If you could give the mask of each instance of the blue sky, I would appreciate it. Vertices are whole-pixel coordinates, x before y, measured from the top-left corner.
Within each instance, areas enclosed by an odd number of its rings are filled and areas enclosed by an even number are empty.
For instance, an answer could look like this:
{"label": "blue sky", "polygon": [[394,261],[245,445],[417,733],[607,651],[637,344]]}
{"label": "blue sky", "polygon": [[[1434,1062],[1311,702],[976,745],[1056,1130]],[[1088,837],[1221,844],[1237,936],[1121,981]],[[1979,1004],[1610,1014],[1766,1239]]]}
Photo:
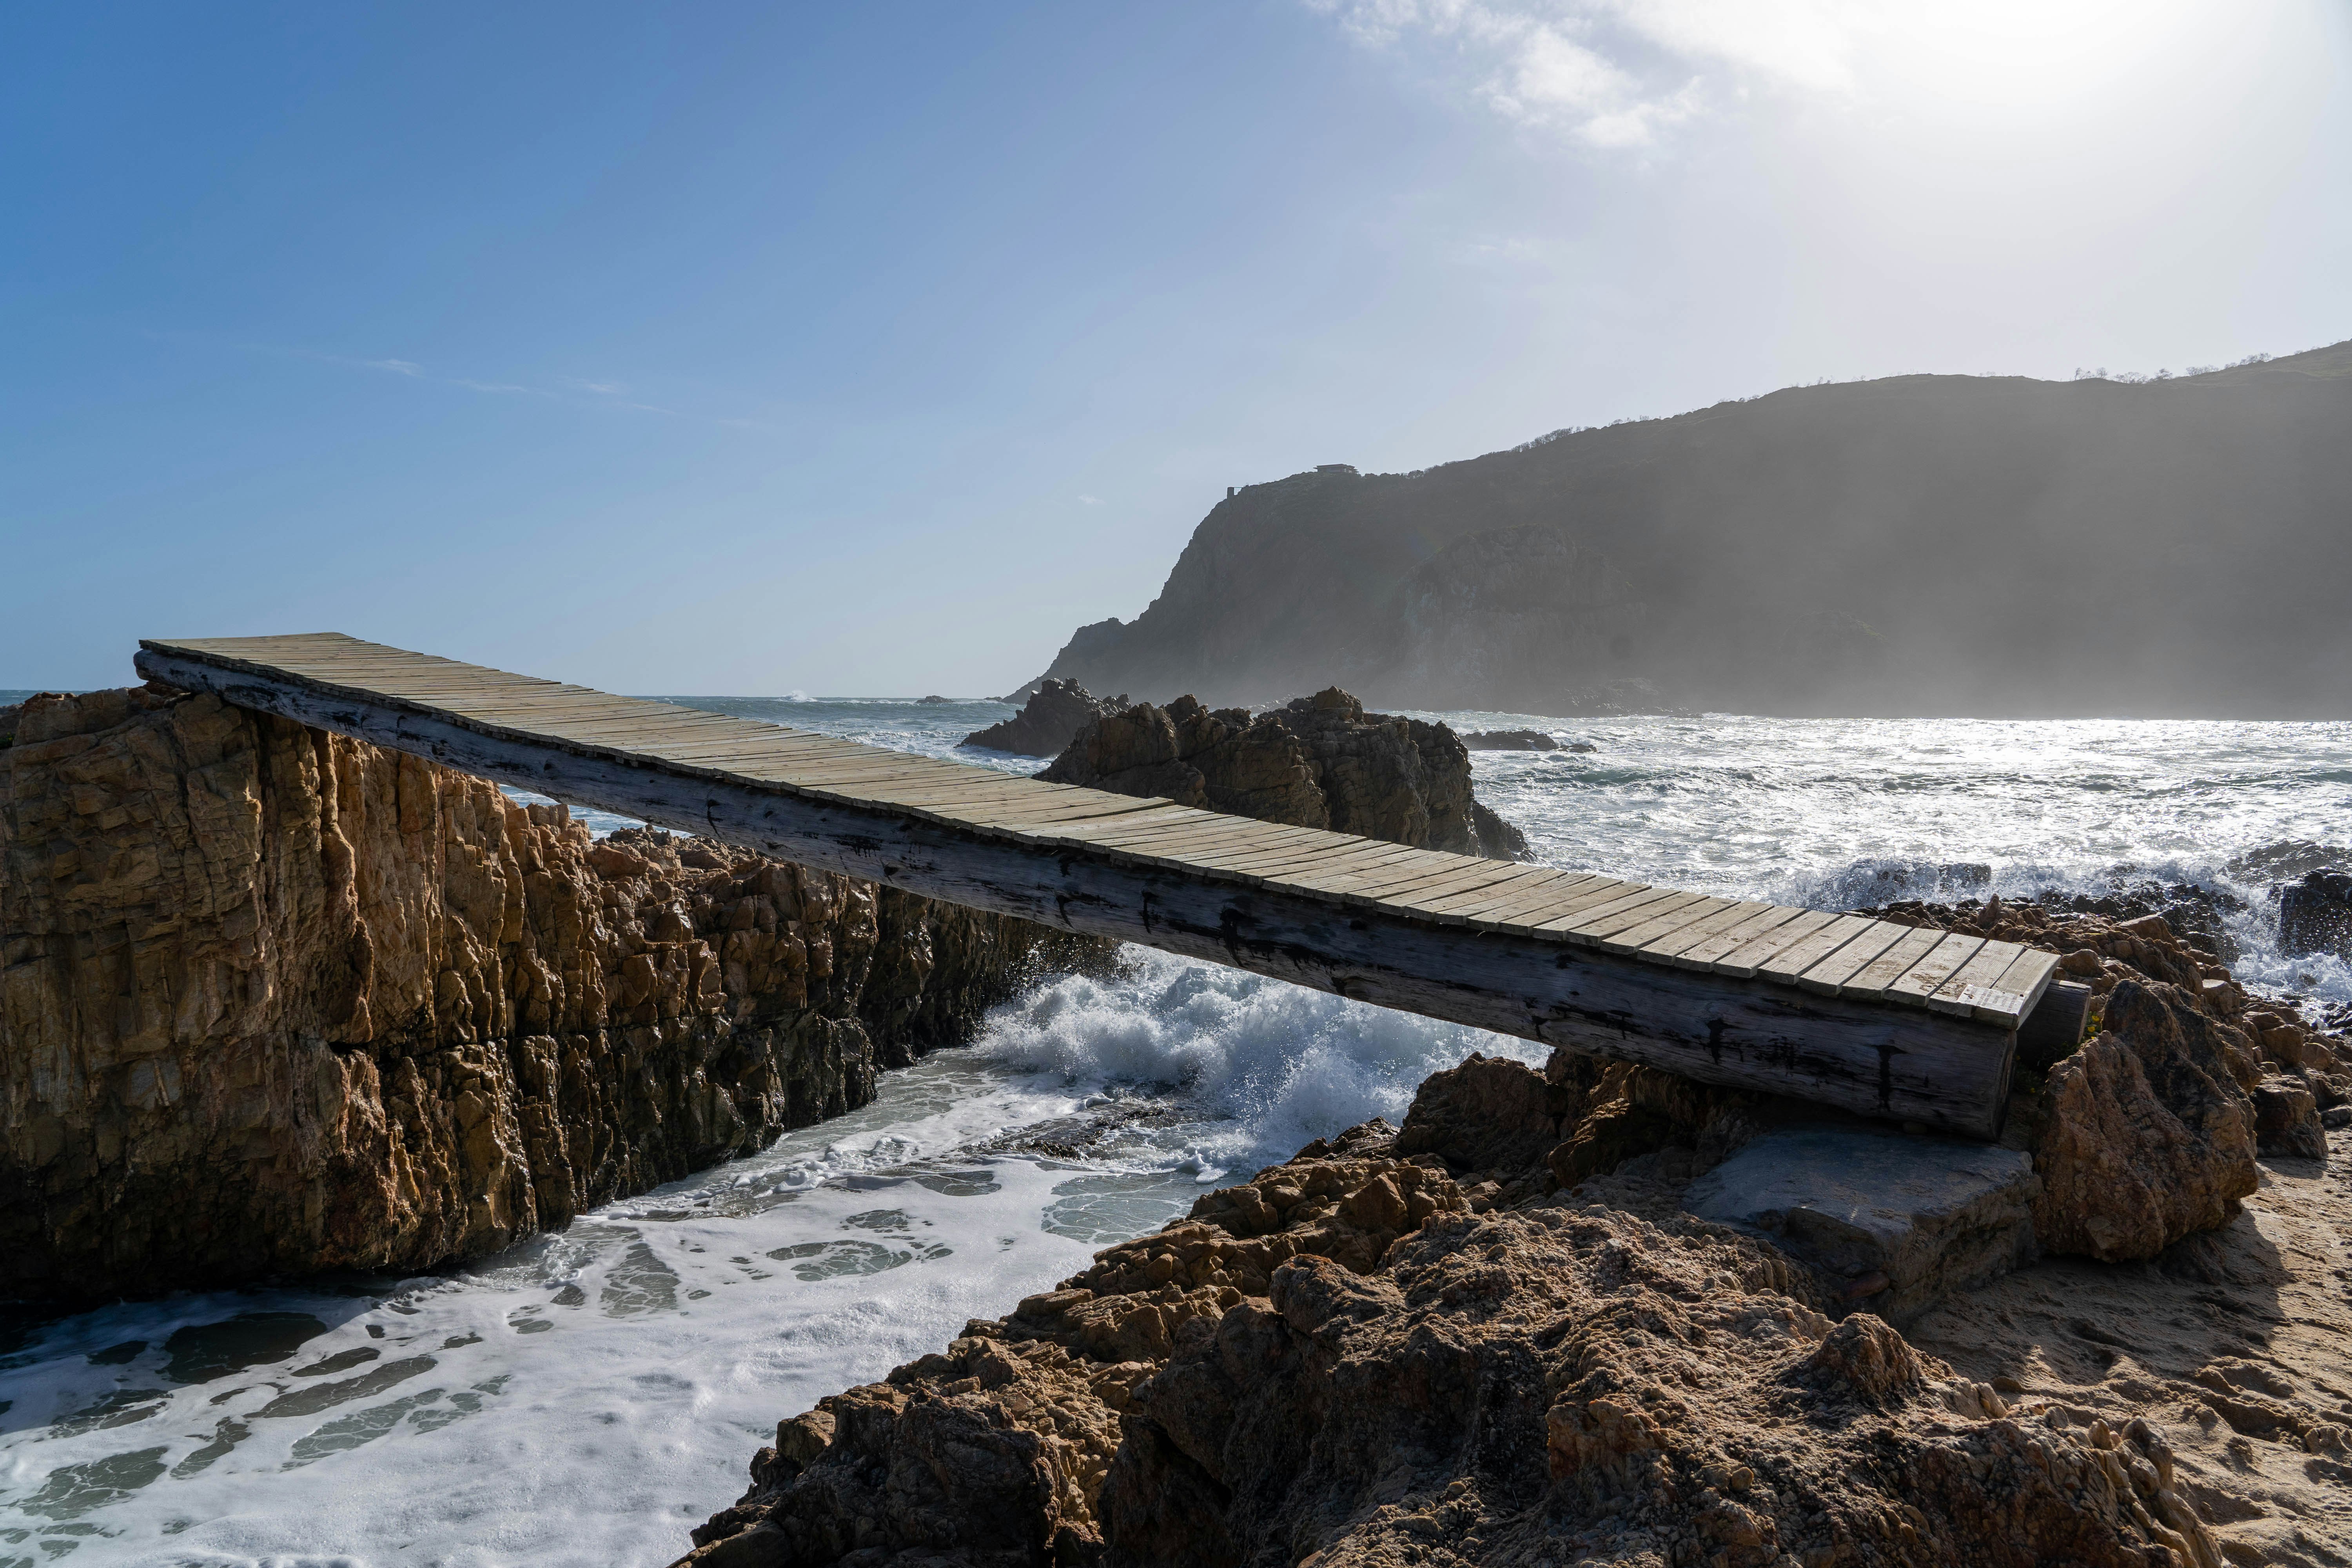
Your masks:
{"label": "blue sky", "polygon": [[383,7],[93,5],[19,10],[0,74],[0,687],[120,684],[138,637],[330,629],[629,691],[860,694],[1002,691],[1036,673],[1076,624],[1139,611],[1223,488],[1334,460],[1401,470],[1507,446],[1560,426],[1672,412],[1790,384],[1932,370],[2065,376],[2077,365],[2173,370],[2352,337],[2352,16],[2337,1],[2048,0],[1874,6],[1822,0],[1267,0],[1225,5]]}

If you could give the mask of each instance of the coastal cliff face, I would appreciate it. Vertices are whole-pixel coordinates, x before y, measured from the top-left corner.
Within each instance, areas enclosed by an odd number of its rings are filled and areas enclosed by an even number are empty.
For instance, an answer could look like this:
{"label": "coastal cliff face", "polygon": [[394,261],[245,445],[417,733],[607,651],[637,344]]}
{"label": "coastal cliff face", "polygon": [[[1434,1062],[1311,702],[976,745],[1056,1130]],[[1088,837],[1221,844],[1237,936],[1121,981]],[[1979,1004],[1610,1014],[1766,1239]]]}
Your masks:
{"label": "coastal cliff face", "polygon": [[[1987,904],[1904,908],[1919,924],[2004,932],[2059,951],[2098,994],[2089,1041],[2028,1073],[2012,1121],[2033,1164],[2032,1226],[2053,1258],[2006,1278],[1961,1285],[1905,1332],[1871,1310],[1889,1300],[1885,1275],[1853,1279],[1790,1239],[1683,1213],[1690,1180],[1807,1109],[1559,1050],[1544,1071],[1478,1056],[1424,1082],[1401,1130],[1370,1122],[1197,1202],[1188,1217],[1097,1254],[1094,1266],[913,1363],[782,1422],[740,1500],[695,1530],[686,1568],[777,1568],[876,1563],[1258,1565],[1360,1568],[1410,1563],[1830,1568],[1864,1564],[2179,1564],[2330,1561],[2304,1526],[2352,1516],[2342,1460],[2352,1436],[2340,1400],[2340,1286],[2326,1267],[2294,1268],[2281,1255],[2335,1260],[2352,1205],[2340,1175],[2263,1131],[2263,1094],[2294,1085],[2319,1157],[2328,1152],[2310,1104],[2342,1098],[2352,1044],[2261,1009],[2163,923]],[[2317,1314],[2294,1347],[2268,1342],[2297,1314]],[[2239,1214],[2292,1179],[2315,1191]],[[2260,1169],[2256,1143],[2295,1163]]]}
{"label": "coastal cliff face", "polygon": [[[1379,705],[1491,709],[1561,715],[1672,706],[1749,712],[2337,718],[2352,702],[2352,635],[2338,609],[2352,581],[2352,467],[2338,435],[2352,417],[2352,343],[2254,365],[2148,384],[1919,375],[1793,389],[1664,418],[1570,432],[1410,473],[1361,474],[1340,463],[1240,488],[1204,515],[1151,604],[1134,617],[1078,627],[1044,674],[1157,700],[1182,691],[1222,705],[1336,679]],[[2128,569],[2130,590],[2084,593]]]}
{"label": "coastal cliff face", "polygon": [[871,1099],[877,1071],[963,1037],[981,1012],[1045,965],[1093,957],[1096,944],[720,847],[641,829],[596,842],[559,806],[514,805],[489,783],[400,753],[152,687],[35,700],[1,712],[0,918],[0,1237],[15,1297],[68,1301],[325,1269],[419,1269],[499,1249],[594,1205],[673,1179]]}
{"label": "coastal cliff face", "polygon": [[1039,777],[1298,826],[1323,828],[1424,848],[1514,860],[1528,853],[1525,837],[1474,797],[1467,748],[1447,725],[1365,711],[1355,697],[1335,688],[1255,715],[1242,709],[1209,710],[1188,696],[1160,707],[1139,702],[1088,722]]}

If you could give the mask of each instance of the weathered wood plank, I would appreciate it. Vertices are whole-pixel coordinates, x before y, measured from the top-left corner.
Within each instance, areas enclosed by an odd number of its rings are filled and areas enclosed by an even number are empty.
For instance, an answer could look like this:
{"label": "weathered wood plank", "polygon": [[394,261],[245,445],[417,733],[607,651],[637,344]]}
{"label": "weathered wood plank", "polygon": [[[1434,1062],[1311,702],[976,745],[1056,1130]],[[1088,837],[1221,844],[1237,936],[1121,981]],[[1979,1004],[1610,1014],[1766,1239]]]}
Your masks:
{"label": "weathered wood plank", "polygon": [[1471,913],[1471,923],[1492,929],[1536,929],[1540,923],[1624,892],[1632,885],[1614,878],[1590,876],[1564,881],[1548,888],[1538,887],[1494,905],[1484,907]]}
{"label": "weathered wood plank", "polygon": [[1624,892],[1577,910],[1572,910],[1540,923],[1536,929],[1542,931],[1554,931],[1572,937],[1592,924],[1602,924],[1621,917],[1632,917],[1637,910],[1688,897],[1675,889],[1631,884]]}
{"label": "weathered wood plank", "polygon": [[2056,954],[2031,948],[2020,955],[1994,985],[2003,997],[2017,997],[2013,1011],[1998,1004],[1979,1008],[1976,1016],[1987,1021],[2007,1020],[2012,1026],[2021,1027],[2023,1021],[2035,1016],[2049,989],[2054,985],[2060,962]]}
{"label": "weathered wood plank", "polygon": [[1811,911],[1782,906],[1770,906],[1760,912],[1725,930],[1703,938],[1674,955],[1670,961],[1683,967],[1717,969],[1726,958],[1796,921],[1801,920]]}
{"label": "weathered wood plank", "polygon": [[1736,902],[1696,921],[1655,937],[1641,949],[1643,956],[1655,960],[1671,960],[1713,937],[1740,927],[1771,911],[1775,906],[1757,901]]}
{"label": "weathered wood plank", "polygon": [[1849,942],[1879,923],[1862,916],[1839,916],[1797,941],[1779,949],[1755,965],[1754,973],[1762,977],[1791,981]]}
{"label": "weathered wood plank", "polygon": [[1850,997],[1872,997],[1883,993],[1885,987],[1908,970],[1941,940],[1942,933],[1929,927],[1911,931],[1837,985],[1838,994]]}
{"label": "weathered wood plank", "polygon": [[1668,937],[1684,929],[1735,906],[1736,901],[1718,898],[1706,898],[1643,921],[1600,939],[1600,945],[1613,951],[1640,952],[1652,942]]}
{"label": "weathered wood plank", "polygon": [[1924,1000],[1931,995],[1984,944],[1980,937],[1951,932],[1907,972],[1886,986],[1887,996],[1909,996]]}
{"label": "weathered wood plank", "polygon": [[1951,974],[1945,984],[1927,998],[1927,1005],[1932,1010],[1972,1017],[1979,1007],[1993,1001],[2000,979],[2025,951],[2021,944],[1990,939]]}
{"label": "weathered wood plank", "polygon": [[1740,978],[1750,978],[1758,973],[1757,966],[1842,918],[1826,911],[1805,910],[1790,921],[1757,932],[1716,959],[1706,962],[1710,971]]}
{"label": "weathered wood plank", "polygon": [[1891,922],[1877,922],[1799,975],[1798,983],[1807,988],[1839,994],[1843,983],[1902,940],[1906,930]]}

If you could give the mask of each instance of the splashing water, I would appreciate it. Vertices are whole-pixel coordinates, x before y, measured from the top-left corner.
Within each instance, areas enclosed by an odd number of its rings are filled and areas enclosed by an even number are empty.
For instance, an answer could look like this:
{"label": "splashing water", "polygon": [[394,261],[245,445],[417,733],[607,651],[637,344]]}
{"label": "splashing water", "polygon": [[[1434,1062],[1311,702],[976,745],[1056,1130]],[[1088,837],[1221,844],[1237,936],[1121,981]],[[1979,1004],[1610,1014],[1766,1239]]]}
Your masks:
{"label": "splashing water", "polygon": [[[1539,1060],[1537,1047],[1139,949],[1115,978],[1068,977],[993,1014],[980,1042],[889,1076],[876,1103],[745,1159],[587,1215],[570,1228],[442,1277],[337,1280],[130,1303],[0,1328],[0,1564],[663,1563],[683,1552],[689,1526],[741,1492],[746,1461],[780,1418],[925,1352],[1083,1266],[1093,1249],[1180,1215],[1200,1193],[1373,1114],[1400,1117],[1420,1079],[1475,1049]],[[2337,837],[2352,804],[2352,725],[1644,719],[1576,722],[1487,713],[1444,716],[1463,730],[1531,726],[1592,742],[1593,753],[1480,753],[1479,794],[1528,833],[1539,859],[1718,892],[1822,904],[2192,881],[2236,894],[2242,977],[2323,1004],[2352,1001],[2352,976],[2335,958],[2282,958],[2271,937],[2265,884],[2242,857],[2276,841]],[[961,735],[1006,714],[1003,705],[697,700],[698,704],[1022,772],[1034,761],[955,750]]]}

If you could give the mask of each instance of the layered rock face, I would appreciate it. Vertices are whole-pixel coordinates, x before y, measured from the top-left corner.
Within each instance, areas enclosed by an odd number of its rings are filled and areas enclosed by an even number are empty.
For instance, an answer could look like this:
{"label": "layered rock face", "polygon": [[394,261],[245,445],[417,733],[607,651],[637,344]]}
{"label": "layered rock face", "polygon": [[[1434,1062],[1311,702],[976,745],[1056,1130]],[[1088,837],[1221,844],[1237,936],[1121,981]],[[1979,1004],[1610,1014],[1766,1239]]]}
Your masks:
{"label": "layered rock face", "polygon": [[0,719],[0,1238],[13,1295],[61,1301],[333,1268],[419,1269],[499,1248],[593,1205],[677,1177],[870,1100],[878,1070],[956,1038],[1032,972],[1094,952],[1045,930],[645,830],[595,842],[558,806],[517,806],[489,783],[416,759],[194,697],[150,689],[36,699]]}
{"label": "layered rock face", "polygon": [[1014,717],[967,735],[963,744],[1031,756],[1052,757],[1062,752],[1086,725],[1125,706],[1127,699],[1097,700],[1074,680],[1045,679]]}
{"label": "layered rock face", "polygon": [[1447,725],[1367,712],[1357,700],[1334,687],[1257,715],[1242,709],[1209,710],[1188,696],[1165,705],[1137,704],[1089,722],[1040,777],[1296,826],[1329,829],[1420,847],[1509,859],[1527,854],[1525,837],[1473,797],[1467,750]]}

